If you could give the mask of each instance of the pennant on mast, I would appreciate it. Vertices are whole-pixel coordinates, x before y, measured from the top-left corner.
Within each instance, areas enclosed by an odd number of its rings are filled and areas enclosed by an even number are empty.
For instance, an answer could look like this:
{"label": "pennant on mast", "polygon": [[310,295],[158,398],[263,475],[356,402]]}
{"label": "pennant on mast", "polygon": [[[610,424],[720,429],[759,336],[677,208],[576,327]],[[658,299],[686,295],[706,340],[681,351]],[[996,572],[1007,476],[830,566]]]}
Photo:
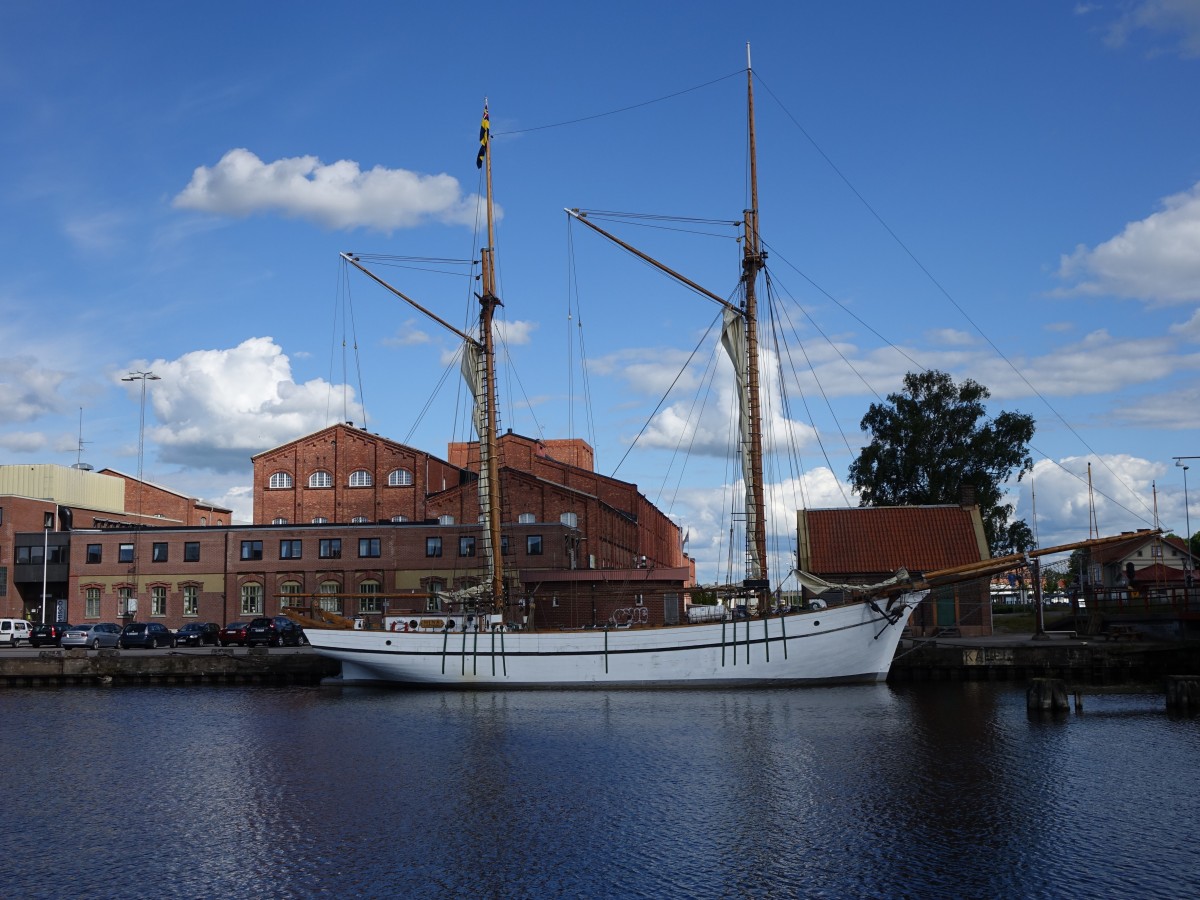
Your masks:
{"label": "pennant on mast", "polygon": [[480,128],[480,147],[477,154],[476,163],[478,169],[482,167],[487,151],[490,138],[490,118],[486,100]]}

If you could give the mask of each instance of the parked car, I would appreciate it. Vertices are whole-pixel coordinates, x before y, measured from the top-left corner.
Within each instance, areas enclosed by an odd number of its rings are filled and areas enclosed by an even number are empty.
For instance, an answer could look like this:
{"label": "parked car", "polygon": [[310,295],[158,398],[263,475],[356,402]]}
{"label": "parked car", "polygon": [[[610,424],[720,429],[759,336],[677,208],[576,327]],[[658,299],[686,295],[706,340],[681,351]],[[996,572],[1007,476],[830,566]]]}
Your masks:
{"label": "parked car", "polygon": [[32,624],[25,619],[0,618],[0,645],[18,646],[20,641],[30,642],[32,630]]}
{"label": "parked car", "polygon": [[62,647],[89,647],[96,650],[103,648],[112,648],[117,647],[122,630],[120,625],[116,623],[96,623],[70,627],[63,633],[60,643]]}
{"label": "parked car", "polygon": [[239,621],[229,623],[219,632],[219,641],[221,646],[237,645],[242,646],[246,645],[248,623]]}
{"label": "parked car", "polygon": [[281,616],[256,618],[249,623],[246,636],[246,645],[282,646],[286,645],[299,646],[307,642],[303,635],[302,627],[290,618]]}
{"label": "parked car", "polygon": [[30,642],[34,648],[47,644],[53,646],[59,646],[64,633],[73,627],[67,622],[62,621],[53,623],[41,623],[34,625],[30,638]]}
{"label": "parked car", "polygon": [[136,622],[126,625],[120,634],[119,645],[120,649],[129,649],[135,647],[150,649],[175,646],[175,635],[162,624],[157,622],[142,623]]}
{"label": "parked car", "polygon": [[182,646],[190,646],[219,645],[221,628],[215,623],[206,623],[192,622],[185,625],[175,633],[177,645]]}

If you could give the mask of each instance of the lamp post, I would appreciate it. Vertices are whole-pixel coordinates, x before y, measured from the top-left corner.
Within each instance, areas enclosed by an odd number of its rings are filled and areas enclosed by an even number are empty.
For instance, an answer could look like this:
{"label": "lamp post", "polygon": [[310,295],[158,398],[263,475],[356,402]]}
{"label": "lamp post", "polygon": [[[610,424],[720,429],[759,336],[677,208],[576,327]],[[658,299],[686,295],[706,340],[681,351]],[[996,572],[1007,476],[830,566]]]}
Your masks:
{"label": "lamp post", "polygon": [[44,537],[43,560],[43,572],[41,598],[41,623],[45,625],[46,619],[46,607],[48,602],[47,593],[48,559],[48,535],[54,523],[54,513],[46,512],[44,515]]}
{"label": "lamp post", "polygon": [[1185,584],[1184,591],[1185,605],[1190,600],[1192,573],[1192,533],[1190,527],[1190,521],[1187,482],[1187,473],[1189,466],[1183,461],[1200,458],[1195,456],[1174,457],[1176,466],[1183,469],[1185,517],[1185,547],[1186,551],[1185,566]]}
{"label": "lamp post", "polygon": [[134,557],[133,561],[134,571],[133,598],[136,610],[138,599],[138,584],[140,553],[140,545],[137,530],[141,528],[144,443],[145,406],[146,402],[147,382],[162,379],[151,371],[136,371],[121,379],[125,382],[141,381],[137,479],[136,508],[137,521],[135,522],[134,543]]}

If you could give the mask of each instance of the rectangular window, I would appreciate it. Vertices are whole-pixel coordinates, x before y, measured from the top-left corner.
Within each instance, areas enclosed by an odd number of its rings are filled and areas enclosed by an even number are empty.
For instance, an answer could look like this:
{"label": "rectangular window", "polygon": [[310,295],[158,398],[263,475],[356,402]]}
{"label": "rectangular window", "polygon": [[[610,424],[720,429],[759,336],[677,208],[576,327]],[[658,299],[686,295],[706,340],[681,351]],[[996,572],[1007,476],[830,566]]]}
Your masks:
{"label": "rectangular window", "polygon": [[319,557],[323,559],[336,559],[341,558],[342,549],[341,544],[341,539],[334,538],[330,539],[321,539],[319,543]]}
{"label": "rectangular window", "polygon": [[198,562],[200,559],[200,542],[184,542],[183,562]]}
{"label": "rectangular window", "polygon": [[198,615],[198,609],[199,587],[195,585],[185,585],[182,590],[183,598],[183,615],[190,617]]}
{"label": "rectangular window", "polygon": [[459,536],[459,546],[458,555],[461,557],[475,557],[475,537],[471,536]]}
{"label": "rectangular window", "polygon": [[509,555],[509,542],[508,535],[501,535],[501,553],[503,557]]}
{"label": "rectangular window", "polygon": [[526,541],[527,546],[526,551],[527,555],[531,556],[543,554],[543,543],[541,535],[528,535]]}
{"label": "rectangular window", "polygon": [[262,560],[263,556],[263,541],[245,540],[241,542],[241,560],[245,561]]}
{"label": "rectangular window", "polygon": [[120,587],[117,589],[118,599],[118,616],[123,617],[131,614],[132,589],[129,587]]}
{"label": "rectangular window", "polygon": [[381,554],[381,542],[379,538],[360,538],[358,544],[358,554],[360,558],[378,558]]}
{"label": "rectangular window", "polygon": [[438,593],[444,589],[444,585],[439,581],[430,581],[428,585],[427,612],[439,612],[441,608]]}
{"label": "rectangular window", "polygon": [[99,618],[100,614],[100,597],[101,593],[99,588],[92,587],[86,589],[85,596],[85,618]]}
{"label": "rectangular window", "polygon": [[132,543],[119,543],[118,562],[123,563],[132,563],[134,558],[134,547]]}
{"label": "rectangular window", "polygon": [[102,562],[102,544],[88,544],[86,551],[86,564],[98,564]]}
{"label": "rectangular window", "polygon": [[29,565],[34,564],[41,565],[44,558],[42,546],[22,546],[16,548],[16,557],[15,561],[17,565]]}
{"label": "rectangular window", "polygon": [[167,603],[167,589],[163,586],[153,586],[151,589],[151,599],[152,603],[151,616],[165,616]]}
{"label": "rectangular window", "polygon": [[47,562],[52,565],[57,564],[63,564],[69,562],[67,551],[70,548],[60,545],[52,545],[47,548],[48,551]]}
{"label": "rectangular window", "polygon": [[426,557],[442,557],[442,541],[441,537],[427,537],[426,542]]}
{"label": "rectangular window", "polygon": [[152,562],[159,563],[163,563],[168,561],[168,544],[165,542],[154,542],[152,545]]}
{"label": "rectangular window", "polygon": [[280,559],[302,559],[302,541],[297,539],[280,540],[280,548],[279,555]]}

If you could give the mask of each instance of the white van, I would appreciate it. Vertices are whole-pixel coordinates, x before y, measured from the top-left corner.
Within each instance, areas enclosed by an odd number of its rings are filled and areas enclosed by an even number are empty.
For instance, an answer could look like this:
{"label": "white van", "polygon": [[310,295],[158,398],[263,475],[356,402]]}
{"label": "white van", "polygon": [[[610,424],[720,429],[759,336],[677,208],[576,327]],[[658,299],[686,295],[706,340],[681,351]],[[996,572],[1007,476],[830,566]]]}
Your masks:
{"label": "white van", "polygon": [[0,618],[0,646],[6,646],[16,647],[22,641],[29,645],[31,638],[32,625],[27,620],[7,618]]}

